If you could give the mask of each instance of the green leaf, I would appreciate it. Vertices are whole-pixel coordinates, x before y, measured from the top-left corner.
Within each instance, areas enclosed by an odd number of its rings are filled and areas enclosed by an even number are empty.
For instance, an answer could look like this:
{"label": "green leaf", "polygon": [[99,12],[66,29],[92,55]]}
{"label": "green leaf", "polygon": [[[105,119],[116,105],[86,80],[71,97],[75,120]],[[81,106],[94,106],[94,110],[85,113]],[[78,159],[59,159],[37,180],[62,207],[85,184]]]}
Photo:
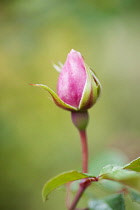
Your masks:
{"label": "green leaf", "polygon": [[84,174],[80,172],[76,171],[68,171],[70,172],[65,172],[58,175],[48,181],[45,185],[42,192],[43,199],[44,201],[47,200],[47,197],[50,193],[51,192],[62,185],[63,185],[69,182],[82,179],[85,178],[91,177],[90,175]]}
{"label": "green leaf", "polygon": [[109,172],[109,169],[108,172],[101,175],[100,178],[101,179],[105,179],[114,181],[119,182],[129,187],[131,187],[139,191],[140,191],[140,173],[134,171],[130,171],[125,169],[117,169],[115,171],[115,169]]}
{"label": "green leaf", "polygon": [[100,182],[100,186],[104,188],[102,189],[109,191],[111,193],[115,193],[121,191],[122,188],[124,187],[121,183],[109,180],[102,180],[104,181]]}
{"label": "green leaf", "polygon": [[116,194],[109,196],[104,199],[104,200],[112,209],[113,210],[125,210],[125,205],[124,196],[121,194]]}
{"label": "green leaf", "polygon": [[90,201],[89,204],[89,206],[90,210],[125,210],[125,205],[124,196],[121,194],[115,194],[110,196],[109,196],[105,198],[102,200],[95,199]]}
{"label": "green leaf", "polygon": [[108,165],[102,168],[102,169],[99,175],[100,175],[113,172],[114,171],[121,169],[121,167],[117,165],[113,164],[112,165]]}
{"label": "green leaf", "polygon": [[140,193],[134,190],[130,190],[130,193],[129,193],[131,197],[134,202],[140,203]]}
{"label": "green leaf", "polygon": [[128,161],[127,157],[121,152],[119,150],[113,149],[111,150],[102,150],[94,155],[93,158],[91,156],[91,160],[89,166],[89,171],[90,173],[94,173],[95,176],[98,176],[100,172],[103,167],[110,164],[115,165],[119,165],[124,166]]}
{"label": "green leaf", "polygon": [[112,210],[112,208],[106,203],[102,200],[99,200],[96,199],[89,201],[89,210]]}
{"label": "green leaf", "polygon": [[133,170],[134,171],[140,172],[140,157],[138,157],[138,158],[134,160],[128,164],[123,167],[125,169]]}

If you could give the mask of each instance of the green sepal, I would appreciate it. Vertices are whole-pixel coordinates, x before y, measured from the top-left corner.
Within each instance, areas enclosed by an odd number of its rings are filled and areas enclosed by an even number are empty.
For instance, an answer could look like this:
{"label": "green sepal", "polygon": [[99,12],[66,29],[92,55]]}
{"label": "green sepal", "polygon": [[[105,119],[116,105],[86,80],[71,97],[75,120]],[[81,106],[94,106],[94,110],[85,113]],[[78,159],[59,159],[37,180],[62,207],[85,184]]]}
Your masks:
{"label": "green sepal", "polygon": [[98,79],[95,74],[89,67],[85,62],[86,76],[86,81],[82,95],[78,109],[81,110],[90,108],[95,103],[99,97],[101,90],[101,85]]}
{"label": "green sepal", "polygon": [[98,97],[98,87],[92,77],[91,71],[88,65],[85,62],[86,76],[86,81],[82,95],[78,109],[80,110],[84,110],[90,108],[96,101]]}
{"label": "green sepal", "polygon": [[89,108],[93,105],[93,100],[92,85],[92,79],[89,68],[85,63],[86,75],[86,81],[82,95],[79,105],[78,109],[81,110],[87,110]]}
{"label": "green sepal", "polygon": [[41,84],[30,84],[33,86],[41,87],[48,91],[51,95],[53,99],[53,100],[57,106],[58,106],[63,109],[71,111],[77,111],[77,108],[74,107],[67,104],[62,100],[59,98],[59,97],[52,89],[45,85]]}
{"label": "green sepal", "polygon": [[96,90],[95,94],[94,92],[95,97],[96,101],[95,99],[95,103],[98,99],[101,93],[102,88],[101,84],[94,71],[90,68],[90,72],[92,75],[94,81],[93,86],[93,90]]}

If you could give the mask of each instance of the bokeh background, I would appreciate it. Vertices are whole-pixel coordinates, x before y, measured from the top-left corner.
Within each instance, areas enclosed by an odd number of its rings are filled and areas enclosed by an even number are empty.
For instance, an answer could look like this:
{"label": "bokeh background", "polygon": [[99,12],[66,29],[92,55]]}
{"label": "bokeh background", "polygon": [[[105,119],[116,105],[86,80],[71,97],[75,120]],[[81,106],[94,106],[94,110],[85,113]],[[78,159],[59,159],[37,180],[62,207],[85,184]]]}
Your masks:
{"label": "bokeh background", "polygon": [[[49,98],[49,94],[41,89],[29,86],[28,83],[41,83],[46,84],[55,90],[58,76],[58,73],[53,69],[52,64],[60,61],[64,63],[68,52],[73,48],[81,52],[85,59],[87,64],[93,68],[97,74],[103,86],[102,96],[96,105],[89,111],[90,115],[90,123],[88,127],[88,132],[90,149],[91,169],[96,173],[104,164],[104,160],[108,163],[116,162],[125,163],[139,156],[140,154],[140,96],[139,98],[140,84],[140,1],[133,0],[37,0],[0,0],[0,102],[0,186],[0,209],[5,210],[60,210],[65,209],[64,201],[65,189],[57,190],[50,197],[49,201],[44,204],[41,197],[41,191],[44,184],[48,179],[65,170],[77,169],[81,170],[81,151],[78,133],[71,122],[70,113],[62,110],[56,107]],[[127,208],[134,209],[130,200],[127,203]],[[140,208],[135,205],[135,210]]]}

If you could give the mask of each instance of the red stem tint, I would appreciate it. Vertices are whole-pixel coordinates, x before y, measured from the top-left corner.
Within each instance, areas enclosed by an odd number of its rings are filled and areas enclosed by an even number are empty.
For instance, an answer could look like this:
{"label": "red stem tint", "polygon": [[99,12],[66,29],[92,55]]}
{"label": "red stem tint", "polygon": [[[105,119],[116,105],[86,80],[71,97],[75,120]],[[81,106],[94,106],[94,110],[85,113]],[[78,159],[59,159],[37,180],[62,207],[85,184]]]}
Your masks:
{"label": "red stem tint", "polygon": [[81,186],[80,187],[74,199],[70,208],[68,209],[71,210],[75,210],[77,204],[80,199],[86,188],[85,188]]}
{"label": "red stem tint", "polygon": [[[88,171],[88,148],[87,137],[86,132],[85,130],[81,130],[80,132],[79,130],[81,142],[82,148],[82,169],[83,173],[87,173]],[[79,201],[85,190],[89,185],[89,184],[80,183],[79,189],[69,209],[69,210],[73,210],[75,209],[77,204]]]}
{"label": "red stem tint", "polygon": [[84,130],[80,131],[79,130],[81,140],[82,152],[82,171],[83,173],[87,173],[88,171],[88,147],[87,138],[86,131]]}

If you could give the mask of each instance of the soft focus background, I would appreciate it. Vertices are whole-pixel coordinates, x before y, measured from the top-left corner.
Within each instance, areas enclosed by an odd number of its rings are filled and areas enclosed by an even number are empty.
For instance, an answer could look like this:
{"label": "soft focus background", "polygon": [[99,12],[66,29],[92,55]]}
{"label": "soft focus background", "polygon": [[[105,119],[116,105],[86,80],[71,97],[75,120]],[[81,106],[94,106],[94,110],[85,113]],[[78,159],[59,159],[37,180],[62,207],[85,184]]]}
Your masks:
{"label": "soft focus background", "polygon": [[[140,88],[140,15],[140,1],[134,0],[49,0],[0,0],[0,101],[0,187],[0,210],[60,210],[65,209],[64,204],[65,189],[57,190],[51,196],[47,203],[42,203],[41,191],[44,184],[48,179],[65,170],[77,169],[81,170],[81,151],[78,133],[71,122],[70,113],[62,110],[56,107],[49,98],[49,94],[41,89],[29,86],[28,83],[41,83],[46,84],[56,90],[56,86],[58,74],[52,67],[52,62],[56,63],[60,61],[64,63],[68,52],[73,48],[81,52],[85,59],[87,64],[93,68],[97,74],[103,86],[102,96],[96,105],[90,111],[90,123],[88,129],[89,142],[90,148],[91,170],[97,172],[104,164],[104,160],[108,163],[116,162],[125,163],[139,156],[140,154],[140,98],[139,94]],[[127,203],[128,209],[134,209],[130,200],[128,199]],[[93,169],[98,166],[97,170]],[[135,209],[139,209],[136,205]]]}

